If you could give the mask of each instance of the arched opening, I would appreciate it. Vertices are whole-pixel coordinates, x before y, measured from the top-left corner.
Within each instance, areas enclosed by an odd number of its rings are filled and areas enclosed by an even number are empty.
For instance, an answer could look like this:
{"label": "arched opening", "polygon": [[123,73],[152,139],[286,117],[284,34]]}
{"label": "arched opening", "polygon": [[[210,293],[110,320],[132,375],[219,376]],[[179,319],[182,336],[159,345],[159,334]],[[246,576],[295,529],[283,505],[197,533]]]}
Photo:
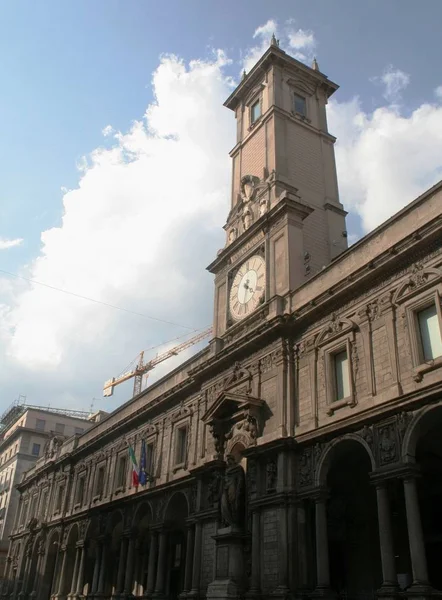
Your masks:
{"label": "arched opening", "polygon": [[179,492],[173,495],[167,507],[165,518],[165,526],[168,530],[168,579],[166,583],[166,596],[171,600],[177,600],[180,594],[184,589],[184,584],[186,557],[186,520],[188,517],[188,505],[186,497]]}
{"label": "arched opening", "polygon": [[442,505],[442,407],[437,407],[424,414],[417,424],[415,435],[415,457],[420,469],[421,476],[417,481],[419,502],[427,562],[429,583],[436,589],[442,590],[442,514],[440,509]]}
{"label": "arched opening", "polygon": [[77,549],[76,545],[79,540],[78,529],[77,525],[75,523],[71,528],[68,535],[66,547],[66,573],[63,588],[65,589],[58,590],[59,594],[69,594],[73,589],[74,581],[73,583],[75,561]]}
{"label": "arched opening", "polygon": [[366,449],[358,442],[348,438],[335,445],[329,457],[326,484],[330,492],[327,504],[327,523],[329,546],[330,584],[332,589],[340,596],[350,599],[362,599],[368,596],[373,597],[376,591],[382,584],[382,574],[380,558],[376,494],[374,486],[370,484],[371,461]]}
{"label": "arched opening", "polygon": [[[140,597],[147,592],[149,556],[151,545],[151,538],[150,525],[152,521],[152,512],[149,504],[143,502],[137,510],[134,520],[134,526],[138,529],[137,550],[134,571],[134,584],[133,593],[136,597]],[[153,569],[157,566],[153,564]]]}
{"label": "arched opening", "polygon": [[41,584],[40,600],[49,600],[52,594],[57,592],[56,586],[57,574],[58,574],[57,563],[59,555],[60,541],[60,534],[58,529],[49,536],[47,543],[46,562]]}
{"label": "arched opening", "polygon": [[105,565],[106,579],[104,583],[104,596],[110,596],[117,593],[117,581],[119,569],[123,529],[123,517],[120,511],[116,511],[112,516],[110,523],[110,541],[109,546],[104,548],[106,554]]}
{"label": "arched opening", "polygon": [[93,518],[88,527],[85,537],[86,541],[84,550],[86,554],[85,557],[84,572],[82,593],[86,598],[92,591],[92,586],[97,560],[99,557],[98,551],[99,541],[98,542],[99,534],[99,527],[98,518]]}

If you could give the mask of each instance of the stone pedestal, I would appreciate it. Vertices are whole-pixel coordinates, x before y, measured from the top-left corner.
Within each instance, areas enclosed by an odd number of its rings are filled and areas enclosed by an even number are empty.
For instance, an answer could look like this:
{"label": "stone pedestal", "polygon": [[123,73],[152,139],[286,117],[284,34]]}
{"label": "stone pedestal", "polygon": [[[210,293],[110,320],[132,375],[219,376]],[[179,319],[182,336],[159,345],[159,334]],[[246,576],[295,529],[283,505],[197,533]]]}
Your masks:
{"label": "stone pedestal", "polygon": [[226,527],[228,528],[219,529],[217,535],[213,536],[216,543],[215,557],[216,563],[216,571],[215,580],[208,586],[207,593],[207,600],[219,600],[236,599],[240,598],[243,594],[245,586],[244,559],[244,545],[246,537],[242,531],[233,527]]}

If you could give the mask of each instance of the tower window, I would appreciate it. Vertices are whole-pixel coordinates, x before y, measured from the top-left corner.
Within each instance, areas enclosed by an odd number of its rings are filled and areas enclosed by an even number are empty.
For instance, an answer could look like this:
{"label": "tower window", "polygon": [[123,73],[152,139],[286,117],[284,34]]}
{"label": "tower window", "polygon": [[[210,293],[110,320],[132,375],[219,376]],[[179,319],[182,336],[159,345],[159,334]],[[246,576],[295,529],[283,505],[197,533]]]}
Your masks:
{"label": "tower window", "polygon": [[32,449],[32,455],[35,456],[39,456],[40,452],[40,444],[34,443]]}
{"label": "tower window", "polygon": [[429,361],[442,356],[442,339],[436,305],[434,302],[433,304],[422,310],[417,313],[417,318],[418,322],[422,356],[424,361]]}
{"label": "tower window", "polygon": [[306,99],[298,94],[294,94],[294,110],[295,114],[298,114],[305,117],[306,115]]}
{"label": "tower window", "polygon": [[350,387],[350,381],[349,364],[347,350],[344,350],[337,353],[333,356],[334,376],[335,389],[334,400],[337,401],[342,400],[350,396],[351,392]]}
{"label": "tower window", "polygon": [[258,120],[261,115],[261,104],[260,99],[258,99],[251,105],[250,112],[251,123],[253,124],[254,123]]}

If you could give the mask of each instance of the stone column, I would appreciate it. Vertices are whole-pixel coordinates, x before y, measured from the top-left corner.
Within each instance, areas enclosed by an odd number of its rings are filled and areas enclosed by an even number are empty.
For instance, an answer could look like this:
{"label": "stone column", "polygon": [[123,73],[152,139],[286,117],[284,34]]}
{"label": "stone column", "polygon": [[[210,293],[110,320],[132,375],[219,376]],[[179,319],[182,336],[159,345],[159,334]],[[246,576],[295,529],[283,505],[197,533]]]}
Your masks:
{"label": "stone column", "polygon": [[67,554],[68,554],[66,545],[62,548],[63,556],[61,569],[59,583],[58,587],[57,596],[63,596],[66,585],[66,580],[67,558]]}
{"label": "stone column", "polygon": [[103,545],[100,541],[97,545],[97,549],[94,567],[93,577],[91,589],[91,593],[93,594],[97,592],[101,560],[101,555],[103,551]]}
{"label": "stone column", "polygon": [[403,481],[406,509],[409,543],[413,575],[413,585],[428,586],[428,575],[424,541],[417,493],[416,478],[414,474],[405,477]]}
{"label": "stone column", "polygon": [[254,510],[252,514],[252,545],[251,568],[251,574],[250,587],[247,596],[252,597],[258,596],[260,592],[261,575],[260,562],[261,555],[260,548],[260,513],[258,510]]}
{"label": "stone column", "polygon": [[124,580],[125,571],[126,567],[126,562],[128,543],[128,538],[125,536],[123,536],[121,542],[120,548],[118,569],[117,578],[116,592],[119,593],[123,592]]}
{"label": "stone column", "polygon": [[128,547],[126,567],[126,573],[124,587],[124,593],[128,594],[133,592],[133,579],[134,565],[135,543],[135,538],[132,534],[128,541]]}
{"label": "stone column", "polygon": [[323,593],[329,590],[330,586],[329,557],[326,506],[327,499],[325,493],[319,493],[315,499],[316,541],[317,588],[316,589],[318,593]]}
{"label": "stone column", "polygon": [[194,545],[195,531],[194,524],[192,524],[187,527],[186,554],[185,574],[184,587],[184,592],[188,593],[191,591],[192,587],[193,561]]}
{"label": "stone column", "polygon": [[79,557],[81,549],[81,548],[77,546],[73,573],[70,590],[69,596],[75,595],[77,586],[78,571],[79,565]]}
{"label": "stone column", "polygon": [[197,521],[195,525],[195,534],[194,547],[193,564],[192,585],[191,594],[198,597],[200,590],[201,563],[202,541],[202,521]]}
{"label": "stone column", "polygon": [[76,586],[76,591],[77,595],[82,594],[84,585],[84,579],[85,559],[86,549],[84,543],[79,549],[80,551],[80,559],[78,572],[78,576]]}
{"label": "stone column", "polygon": [[159,534],[159,547],[156,580],[154,594],[154,596],[158,597],[162,597],[164,592],[164,585],[166,566],[167,535],[166,531],[162,530]]}
{"label": "stone column", "polygon": [[104,592],[105,581],[106,563],[106,545],[103,540],[101,547],[101,562],[99,570],[98,586],[96,592],[98,595],[102,595]]}
{"label": "stone column", "polygon": [[158,548],[158,533],[155,531],[151,531],[151,538],[149,548],[148,571],[147,580],[147,584],[145,594],[150,595],[153,593],[155,585],[156,568],[156,564]]}
{"label": "stone column", "polygon": [[378,520],[381,559],[383,579],[382,588],[394,589],[398,589],[398,583],[396,570],[391,519],[388,491],[386,482],[380,482],[376,484]]}
{"label": "stone column", "polygon": [[288,543],[288,530],[287,507],[284,505],[278,509],[279,518],[278,529],[278,537],[279,541],[278,546],[279,549],[278,554],[279,567],[278,584],[275,594],[285,597],[289,593],[288,584],[288,567],[287,563],[288,555],[287,557]]}

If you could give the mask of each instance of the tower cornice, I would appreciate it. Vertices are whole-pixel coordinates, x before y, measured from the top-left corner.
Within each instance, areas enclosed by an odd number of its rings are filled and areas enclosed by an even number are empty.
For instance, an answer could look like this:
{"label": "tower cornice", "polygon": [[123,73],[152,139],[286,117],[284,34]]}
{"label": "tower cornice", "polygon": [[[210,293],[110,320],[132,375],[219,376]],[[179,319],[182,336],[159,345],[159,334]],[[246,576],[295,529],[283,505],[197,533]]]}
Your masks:
{"label": "tower cornice", "polygon": [[336,83],[332,82],[325,74],[311,68],[289,55],[277,46],[271,45],[248,74],[243,78],[241,82],[224,103],[225,107],[235,110],[238,105],[261,80],[263,72],[267,70],[270,65],[278,64],[284,66],[292,67],[317,81],[317,83],[325,87],[327,97],[330,97],[339,87]]}

